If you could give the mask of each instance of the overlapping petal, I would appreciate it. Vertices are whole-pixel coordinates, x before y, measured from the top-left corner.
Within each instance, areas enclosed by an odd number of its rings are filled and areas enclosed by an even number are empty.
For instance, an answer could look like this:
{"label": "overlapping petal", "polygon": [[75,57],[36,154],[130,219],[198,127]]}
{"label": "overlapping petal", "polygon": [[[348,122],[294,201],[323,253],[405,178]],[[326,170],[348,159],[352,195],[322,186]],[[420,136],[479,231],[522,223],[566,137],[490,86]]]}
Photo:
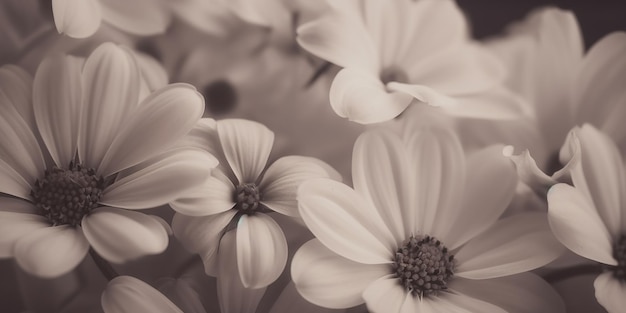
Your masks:
{"label": "overlapping petal", "polygon": [[620,312],[626,305],[626,300],[623,295],[626,293],[626,284],[623,282],[615,278],[612,273],[608,272],[602,274],[594,281],[595,295],[598,301],[608,312],[613,313]]}
{"label": "overlapping petal", "polygon": [[[411,303],[407,303],[405,306],[405,302],[412,302],[412,295],[406,291],[399,281],[399,279],[390,275],[386,275],[371,283],[363,293],[363,298],[366,302],[369,311],[374,312],[389,312],[398,313],[403,312],[403,306],[413,308]],[[415,312],[417,310],[411,310],[411,312]],[[421,302],[425,300],[417,300]]]}
{"label": "overlapping petal", "polygon": [[166,29],[170,22],[171,16],[166,3],[158,0],[136,0],[131,2],[123,0],[106,0],[101,2],[102,17],[106,22],[129,33],[144,36],[153,35],[165,32]]}
{"label": "overlapping petal", "polygon": [[219,168],[212,170],[211,176],[202,183],[198,184],[193,190],[185,193],[184,196],[170,203],[171,207],[178,212],[190,216],[203,216],[221,213],[231,209],[235,206],[234,197],[235,187],[227,176]]}
{"label": "overlapping petal", "polygon": [[85,38],[94,34],[100,26],[102,18],[102,11],[99,0],[52,0],[52,9],[54,17],[54,21],[58,32],[74,38]]}
{"label": "overlapping petal", "polygon": [[110,281],[102,294],[101,300],[102,308],[105,313],[130,313],[146,311],[147,312],[172,313],[184,313],[180,309],[165,296],[148,284],[136,278],[128,276],[118,276]]}
{"label": "overlapping petal", "polygon": [[[42,215],[32,214],[28,211],[20,212],[5,211],[7,198],[0,198],[0,258],[10,257],[14,255],[14,246],[17,241],[26,236],[39,230],[50,226],[48,222]],[[24,201],[17,200],[27,207],[24,209],[30,209],[29,204]]]}

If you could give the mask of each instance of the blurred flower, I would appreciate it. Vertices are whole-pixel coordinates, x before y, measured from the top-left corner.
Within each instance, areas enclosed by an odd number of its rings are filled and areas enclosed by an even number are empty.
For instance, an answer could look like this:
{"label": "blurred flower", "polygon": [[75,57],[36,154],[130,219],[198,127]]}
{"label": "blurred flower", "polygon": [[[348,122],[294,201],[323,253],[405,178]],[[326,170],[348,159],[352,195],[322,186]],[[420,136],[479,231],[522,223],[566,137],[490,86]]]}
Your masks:
{"label": "blurred flower", "polygon": [[330,308],[348,308],[365,302],[370,312],[446,312],[455,310],[473,312],[562,312],[564,306],[549,285],[535,275],[526,272],[549,263],[561,254],[562,248],[550,232],[545,213],[527,213],[499,219],[513,195],[517,180],[514,167],[501,153],[501,147],[495,146],[472,153],[465,159],[458,139],[451,132],[434,128],[415,133],[404,141],[389,131],[371,131],[362,135],[355,144],[353,158],[354,189],[332,180],[318,179],[307,181],[298,190],[299,209],[303,220],[317,238],[305,244],[297,251],[292,264],[291,273],[297,289],[306,300]]}
{"label": "blurred flower", "polygon": [[566,184],[557,184],[548,191],[549,217],[550,225],[555,235],[567,248],[584,257],[606,265],[605,270],[594,282],[596,297],[599,303],[610,312],[622,312],[626,304],[626,222],[626,173],[622,157],[612,139],[589,124],[584,125],[572,131],[580,142],[581,151],[580,162],[571,172],[574,187]]}
{"label": "blurred flower", "polygon": [[343,68],[334,79],[330,92],[330,103],[337,114],[356,122],[366,124],[386,121],[400,115],[416,98],[419,102],[441,107],[456,115],[493,118],[516,117],[521,113],[517,99],[499,85],[505,74],[497,59],[469,40],[466,22],[460,10],[453,1],[426,0],[418,1],[395,0],[391,1],[364,0],[360,1],[341,1],[331,2],[335,9],[319,18],[298,28],[298,41],[303,48],[315,55]]}
{"label": "blurred flower", "polygon": [[143,312],[166,313],[184,313],[179,308],[166,297],[154,288],[142,281],[136,278],[128,276],[118,276],[109,282],[102,295],[101,301],[103,309],[105,313],[132,313]]}
{"label": "blurred flower", "polygon": [[207,150],[221,159],[220,166],[211,173],[212,177],[187,196],[171,203],[172,208],[177,211],[172,223],[175,235],[191,251],[199,253],[204,262],[207,275],[216,276],[215,263],[219,254],[228,249],[219,242],[226,231],[236,227],[236,237],[237,265],[242,284],[247,288],[262,288],[275,281],[282,272],[287,260],[287,243],[283,232],[275,220],[266,213],[275,212],[294,217],[298,216],[296,197],[296,189],[302,182],[312,178],[331,177],[338,179],[339,175],[330,166],[314,158],[295,156],[281,157],[265,170],[274,139],[274,133],[261,124],[252,121],[232,119],[221,120],[216,123],[209,119],[203,119],[189,135],[188,141],[190,145]]}
{"label": "blurred flower", "polygon": [[155,207],[172,201],[206,179],[211,168],[217,165],[217,159],[203,151],[184,149],[168,149],[191,129],[203,114],[203,100],[192,86],[180,84],[166,86],[150,94],[144,87],[140,71],[132,55],[125,49],[109,43],[100,46],[85,60],[70,56],[50,56],[40,65],[33,81],[27,73],[15,66],[0,67],[0,102],[1,106],[0,129],[4,137],[0,145],[0,192],[10,196],[0,197],[0,257],[14,257],[19,265],[29,273],[44,277],[55,277],[71,271],[84,257],[90,246],[105,259],[118,263],[161,252],[168,246],[168,234],[162,220],[134,210]]}

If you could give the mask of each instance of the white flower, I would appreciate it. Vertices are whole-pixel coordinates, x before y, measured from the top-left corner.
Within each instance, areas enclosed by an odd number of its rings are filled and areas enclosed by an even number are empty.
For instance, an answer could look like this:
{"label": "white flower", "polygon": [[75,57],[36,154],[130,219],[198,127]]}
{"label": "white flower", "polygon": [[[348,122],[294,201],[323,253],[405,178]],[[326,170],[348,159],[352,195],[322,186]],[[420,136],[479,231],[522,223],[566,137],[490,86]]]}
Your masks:
{"label": "white flower", "polygon": [[376,0],[358,1],[335,1],[330,3],[335,9],[319,18],[299,27],[297,40],[303,48],[315,55],[343,68],[334,79],[330,92],[330,102],[336,113],[355,122],[368,124],[390,120],[404,111],[415,98],[418,102],[442,107],[451,113],[464,116],[497,118],[516,117],[520,114],[520,105],[515,97],[499,85],[504,76],[504,69],[497,59],[475,44],[469,42],[468,31],[465,19],[453,0],[423,0],[419,1],[397,0],[386,1]]}
{"label": "white flower", "polygon": [[101,300],[102,307],[105,313],[134,313],[143,312],[166,313],[184,313],[179,308],[166,297],[154,288],[142,281],[136,278],[128,276],[118,276],[110,281],[107,286],[102,295]]}
{"label": "white flower", "polygon": [[581,128],[577,128],[572,131],[579,140],[581,149],[580,161],[570,173],[574,187],[566,184],[556,184],[548,191],[549,219],[550,225],[556,237],[569,249],[581,256],[606,265],[606,271],[595,280],[594,285],[598,302],[611,313],[622,312],[626,304],[626,242],[626,173],[620,152],[612,140],[589,124],[585,124]]}
{"label": "white flower", "polygon": [[204,151],[170,148],[193,127],[203,114],[203,98],[190,85],[178,84],[170,85],[149,94],[143,89],[139,68],[130,52],[111,43],[102,45],[85,60],[69,56],[52,56],[41,64],[33,80],[19,68],[10,66],[0,68],[0,132],[4,135],[0,145],[0,192],[11,196],[0,197],[0,257],[13,257],[24,270],[37,276],[54,277],[68,272],[80,263],[90,247],[107,260],[118,263],[161,252],[168,246],[168,233],[161,220],[135,210],[163,205],[175,199],[206,179],[208,171],[217,165],[217,159]]}
{"label": "white flower", "polygon": [[513,164],[500,153],[501,147],[494,146],[469,155],[466,161],[457,138],[447,131],[433,129],[415,133],[405,141],[386,131],[364,133],[355,143],[353,158],[354,189],[332,180],[318,179],[303,183],[298,192],[299,209],[303,220],[317,238],[306,243],[297,251],[292,263],[291,273],[297,289],[308,301],[330,308],[348,308],[365,302],[370,312],[560,312],[565,309],[553,290],[542,280],[528,271],[546,264],[561,255],[562,247],[551,234],[545,213],[526,213],[499,219],[513,195],[517,180]]}

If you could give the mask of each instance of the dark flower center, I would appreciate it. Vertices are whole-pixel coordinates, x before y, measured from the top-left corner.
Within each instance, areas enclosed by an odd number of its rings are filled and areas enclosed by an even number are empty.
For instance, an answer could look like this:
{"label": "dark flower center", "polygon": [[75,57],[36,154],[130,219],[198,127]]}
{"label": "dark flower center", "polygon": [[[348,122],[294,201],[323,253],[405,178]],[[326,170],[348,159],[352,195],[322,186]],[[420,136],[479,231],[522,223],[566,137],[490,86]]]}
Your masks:
{"label": "dark flower center", "polygon": [[392,66],[390,67],[384,68],[380,74],[380,78],[384,85],[390,82],[407,83],[409,82],[409,78],[407,73],[402,69],[398,67]]}
{"label": "dark flower center", "polygon": [[61,225],[80,226],[83,217],[97,207],[105,185],[104,179],[100,176],[97,176],[95,170],[91,168],[85,168],[79,163],[71,162],[68,170],[56,167],[46,171],[43,179],[36,181],[31,193],[35,206],[39,209],[39,213],[45,217],[51,222],[53,226]]}
{"label": "dark flower center", "polygon": [[205,97],[207,111],[213,115],[221,115],[226,114],[234,110],[237,104],[238,100],[237,92],[232,84],[225,80],[218,80],[209,84],[203,88],[203,94]]}
{"label": "dark flower center", "polygon": [[434,237],[428,236],[411,236],[404,242],[403,246],[398,249],[392,264],[393,273],[398,277],[401,283],[411,295],[421,297],[433,295],[440,291],[447,289],[447,283],[452,276],[455,268],[454,257],[442,243]]}
{"label": "dark flower center", "polygon": [[261,196],[258,186],[254,183],[245,183],[247,184],[242,184],[237,187],[234,194],[234,202],[236,203],[235,208],[241,212],[250,215],[255,213],[259,207]]}
{"label": "dark flower center", "polygon": [[611,266],[610,268],[613,272],[615,278],[623,282],[626,282],[626,235],[622,235],[619,241],[616,242],[613,248],[613,254],[614,258],[618,261],[618,266]]}

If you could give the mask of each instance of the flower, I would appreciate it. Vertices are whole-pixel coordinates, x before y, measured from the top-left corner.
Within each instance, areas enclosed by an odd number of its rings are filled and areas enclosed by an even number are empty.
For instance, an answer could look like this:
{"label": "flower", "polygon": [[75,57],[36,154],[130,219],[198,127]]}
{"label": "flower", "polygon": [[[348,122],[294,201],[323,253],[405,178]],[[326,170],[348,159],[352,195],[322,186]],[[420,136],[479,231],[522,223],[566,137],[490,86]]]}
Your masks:
{"label": "flower", "polygon": [[[236,228],[236,257],[240,280],[244,287],[256,289],[265,287],[277,279],[283,270],[287,259],[287,242],[279,224],[271,217],[273,212],[294,217],[298,216],[296,197],[297,186],[310,178],[331,177],[338,179],[338,174],[328,165],[316,159],[298,156],[286,156],[277,160],[265,170],[274,139],[274,133],[261,124],[247,120],[231,119],[216,121],[204,118],[190,134],[188,140],[189,144],[209,151],[222,160],[220,166],[212,172],[211,178],[189,195],[171,203],[172,208],[178,212],[174,217],[172,224],[175,236],[191,251],[199,253],[204,262],[206,274],[216,276],[216,262],[219,254],[229,249],[220,245],[220,240],[229,229]],[[230,277],[221,273],[217,279]]]}
{"label": "flower", "polygon": [[626,304],[624,296],[626,292],[626,173],[622,157],[617,147],[610,137],[588,124],[571,131],[579,139],[581,150],[580,162],[571,171],[572,186],[563,183],[557,184],[550,188],[547,196],[548,204],[548,214],[550,225],[557,239],[573,252],[586,258],[606,265],[605,270],[594,282],[595,294],[599,303],[609,312],[621,312]]}
{"label": "flower", "polygon": [[387,121],[401,114],[415,98],[419,102],[441,107],[456,115],[493,118],[516,117],[521,113],[517,99],[499,85],[505,74],[497,59],[475,44],[469,42],[466,21],[454,1],[424,0],[418,1],[396,0],[390,1],[365,0],[361,1],[335,1],[330,4],[335,8],[320,18],[304,24],[297,29],[297,40],[304,49],[317,56],[343,68],[335,77],[330,92],[330,103],[338,115],[359,123],[367,124]]}
{"label": "flower", "polygon": [[168,232],[162,220],[135,210],[163,205],[175,199],[207,178],[209,170],[217,165],[217,160],[207,152],[173,147],[176,142],[189,131],[202,116],[204,106],[202,97],[188,84],[172,84],[149,94],[133,56],[127,49],[108,43],[100,46],[85,60],[70,56],[53,56],[43,61],[33,79],[18,67],[8,66],[0,68],[0,111],[0,129],[4,138],[0,143],[0,192],[10,196],[0,196],[0,257],[13,257],[24,270],[37,276],[54,277],[67,273],[80,263],[90,247],[107,260],[118,263],[161,252],[168,246]]}
{"label": "flower", "polygon": [[324,307],[345,309],[365,302],[370,312],[447,312],[451,311],[484,312],[563,312],[563,305],[547,283],[528,271],[544,265],[558,257],[563,248],[551,234],[545,213],[525,213],[499,219],[513,195],[517,180],[513,164],[501,154],[501,147],[494,146],[472,153],[465,159],[458,139],[449,131],[429,128],[402,140],[392,132],[383,130],[366,132],[356,142],[353,155],[353,173],[354,189],[329,179],[315,179],[303,183],[298,190],[299,211],[305,223],[317,238],[305,243],[296,253],[292,262],[291,273],[297,289],[305,299]]}
{"label": "flower", "polygon": [[179,308],[160,292],[144,282],[136,278],[129,276],[118,276],[110,281],[102,294],[101,301],[102,307],[105,313],[129,313],[144,312],[167,313],[183,313],[183,311]]}

